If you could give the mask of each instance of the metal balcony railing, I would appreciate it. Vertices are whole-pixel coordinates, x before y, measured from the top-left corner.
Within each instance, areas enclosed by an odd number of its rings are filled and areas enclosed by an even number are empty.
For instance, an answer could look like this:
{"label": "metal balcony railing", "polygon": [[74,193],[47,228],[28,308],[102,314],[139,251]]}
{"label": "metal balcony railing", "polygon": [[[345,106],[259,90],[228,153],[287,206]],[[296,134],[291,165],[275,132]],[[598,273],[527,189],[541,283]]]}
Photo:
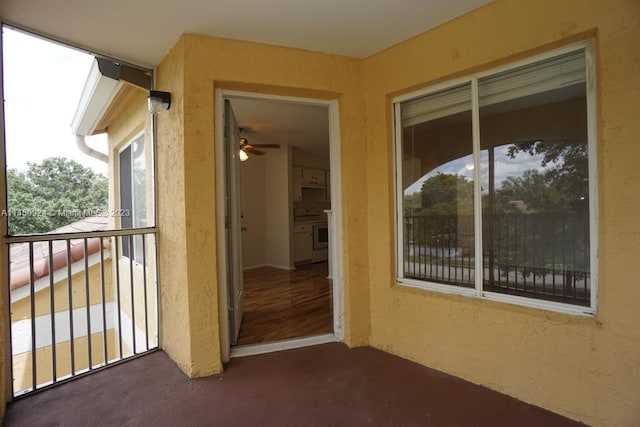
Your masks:
{"label": "metal balcony railing", "polygon": [[[590,288],[589,219],[587,214],[501,214],[483,216],[483,252],[482,256],[483,290],[588,306],[590,302]],[[473,215],[416,215],[405,215],[404,224],[404,277],[464,287],[474,287],[476,265]]]}
{"label": "metal balcony railing", "polygon": [[154,228],[21,236],[12,236],[5,238],[9,245],[11,314],[11,362],[13,397],[21,396],[105,367],[158,348],[159,315],[156,258],[156,232]]}

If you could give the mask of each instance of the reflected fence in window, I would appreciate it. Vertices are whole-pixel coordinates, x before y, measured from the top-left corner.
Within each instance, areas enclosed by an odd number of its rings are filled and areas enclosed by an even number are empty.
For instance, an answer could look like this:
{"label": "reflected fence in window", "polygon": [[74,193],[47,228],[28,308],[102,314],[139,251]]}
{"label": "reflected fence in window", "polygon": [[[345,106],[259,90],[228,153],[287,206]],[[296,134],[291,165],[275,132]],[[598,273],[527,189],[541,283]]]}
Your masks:
{"label": "reflected fence in window", "polygon": [[[158,345],[159,323],[155,228],[8,237],[10,266],[12,385],[14,397],[21,396],[156,349]],[[133,246],[133,241],[140,242],[141,256],[134,259],[123,256],[122,245]]]}
{"label": "reflected fence in window", "polygon": [[[483,216],[483,291],[522,296],[589,307],[590,296],[589,218],[587,214],[566,213],[562,214],[504,214]],[[474,288],[476,262],[473,235],[473,215],[407,215],[404,219],[404,277],[463,287]]]}
{"label": "reflected fence in window", "polygon": [[405,217],[405,266],[404,277],[431,281],[439,283],[473,288],[475,283],[474,238],[474,224],[472,215],[414,215]]}

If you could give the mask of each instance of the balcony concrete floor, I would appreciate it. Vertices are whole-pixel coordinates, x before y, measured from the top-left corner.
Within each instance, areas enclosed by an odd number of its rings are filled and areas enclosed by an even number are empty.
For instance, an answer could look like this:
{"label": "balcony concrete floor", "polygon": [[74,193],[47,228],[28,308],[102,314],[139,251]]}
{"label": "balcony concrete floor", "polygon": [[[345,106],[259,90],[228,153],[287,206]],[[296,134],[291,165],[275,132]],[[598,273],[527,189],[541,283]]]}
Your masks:
{"label": "balcony concrete floor", "polygon": [[156,352],[16,401],[7,408],[6,426],[89,426],[105,425],[200,426],[209,425],[232,426],[312,426],[316,425],[345,426],[369,425],[424,426],[570,426],[579,424],[552,413],[487,389],[372,348],[349,349],[343,344],[335,343],[256,356],[234,359],[226,366],[223,374],[197,379],[187,379],[163,352]]}

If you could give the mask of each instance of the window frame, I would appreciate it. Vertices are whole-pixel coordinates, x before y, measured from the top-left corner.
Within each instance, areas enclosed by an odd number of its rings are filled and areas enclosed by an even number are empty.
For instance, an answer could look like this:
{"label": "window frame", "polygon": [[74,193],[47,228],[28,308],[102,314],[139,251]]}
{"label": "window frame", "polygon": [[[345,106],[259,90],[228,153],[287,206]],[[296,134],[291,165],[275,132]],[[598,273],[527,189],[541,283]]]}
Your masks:
{"label": "window frame", "polygon": [[[117,196],[118,206],[115,211],[121,213],[127,208],[123,208],[122,193],[122,181],[121,177],[122,167],[121,157],[124,151],[130,149],[131,156],[130,161],[130,179],[129,183],[131,198],[131,202],[130,213],[132,222],[131,227],[123,228],[122,223],[122,215],[119,216],[119,229],[127,229],[131,230],[139,228],[135,226],[135,196],[133,179],[134,175],[134,162],[133,155],[134,149],[133,144],[137,141],[142,138],[144,145],[144,151],[143,153],[146,157],[147,143],[147,134],[145,130],[134,133],[133,137],[129,138],[127,142],[118,148],[117,153],[117,171],[118,181],[117,190],[118,198]],[[135,265],[142,265],[142,263],[136,259],[136,251],[142,249],[136,246],[136,240],[134,236],[133,241],[133,248],[128,247],[128,241],[127,244],[128,254],[125,254],[125,243],[123,238],[120,247],[120,256],[126,259],[130,259],[131,252],[133,252],[133,256],[132,260]],[[145,163],[144,161],[146,170],[146,160]]]}
{"label": "window frame", "polygon": [[[427,86],[421,89],[395,97],[391,100],[391,109],[393,126],[395,198],[394,220],[395,240],[395,277],[397,285],[426,290],[472,297],[584,316],[595,316],[597,312],[598,274],[598,239],[597,141],[596,88],[593,41],[588,40],[555,49],[520,60],[458,78]],[[474,213],[475,265],[482,266],[482,219],[480,165],[480,114],[478,90],[478,83],[480,79],[580,50],[585,52],[585,75],[589,189],[590,273],[591,280],[590,306],[584,306],[487,291],[483,290],[483,267],[475,269],[475,281],[473,289],[404,277],[404,246],[403,217],[404,202],[402,158],[403,158],[401,104],[438,92],[465,84],[471,84],[472,133],[474,168]]]}

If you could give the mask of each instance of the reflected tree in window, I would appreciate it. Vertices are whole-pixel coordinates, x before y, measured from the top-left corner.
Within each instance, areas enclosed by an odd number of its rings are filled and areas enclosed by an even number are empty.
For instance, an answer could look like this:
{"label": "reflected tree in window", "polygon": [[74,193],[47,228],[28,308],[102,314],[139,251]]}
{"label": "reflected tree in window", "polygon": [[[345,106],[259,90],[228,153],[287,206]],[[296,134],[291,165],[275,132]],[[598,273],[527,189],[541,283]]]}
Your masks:
{"label": "reflected tree in window", "polygon": [[[487,285],[498,285],[510,279],[516,282],[519,275],[523,288],[529,285],[533,288],[533,276],[543,281],[549,280],[552,288],[557,281],[560,287],[586,280],[589,267],[588,155],[586,142],[549,141],[537,140],[507,145],[506,156],[513,161],[519,156],[528,156],[540,158],[539,168],[526,170],[520,175],[507,176],[493,195],[486,193],[482,195],[485,220],[484,246],[489,248],[487,259],[489,272]],[[495,277],[495,268],[500,270],[501,279]]]}

